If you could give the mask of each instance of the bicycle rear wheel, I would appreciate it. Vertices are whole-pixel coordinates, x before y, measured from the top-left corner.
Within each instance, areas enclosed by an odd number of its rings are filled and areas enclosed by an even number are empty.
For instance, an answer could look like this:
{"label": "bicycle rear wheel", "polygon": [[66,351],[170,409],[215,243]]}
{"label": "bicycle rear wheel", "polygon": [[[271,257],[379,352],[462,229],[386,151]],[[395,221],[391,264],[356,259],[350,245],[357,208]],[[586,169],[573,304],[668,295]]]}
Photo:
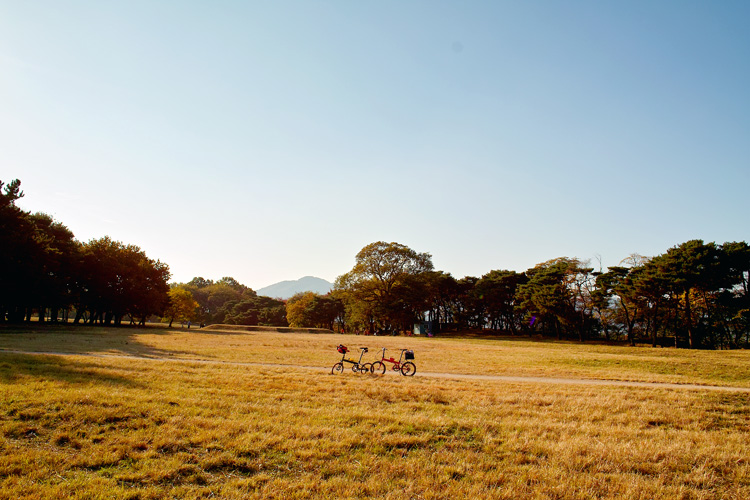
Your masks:
{"label": "bicycle rear wheel", "polygon": [[402,375],[407,376],[412,376],[415,374],[416,370],[416,366],[411,362],[407,362],[403,364],[402,363],[401,370]]}
{"label": "bicycle rear wheel", "polygon": [[361,374],[365,374],[370,373],[372,369],[372,365],[370,363],[366,363],[360,366],[360,372]]}
{"label": "bicycle rear wheel", "polygon": [[372,368],[371,370],[373,374],[378,374],[382,375],[384,374],[386,370],[386,366],[383,362],[379,361],[377,361],[372,364]]}
{"label": "bicycle rear wheel", "polygon": [[343,363],[339,362],[335,364],[334,364],[331,371],[331,374],[337,375],[342,373],[344,369]]}

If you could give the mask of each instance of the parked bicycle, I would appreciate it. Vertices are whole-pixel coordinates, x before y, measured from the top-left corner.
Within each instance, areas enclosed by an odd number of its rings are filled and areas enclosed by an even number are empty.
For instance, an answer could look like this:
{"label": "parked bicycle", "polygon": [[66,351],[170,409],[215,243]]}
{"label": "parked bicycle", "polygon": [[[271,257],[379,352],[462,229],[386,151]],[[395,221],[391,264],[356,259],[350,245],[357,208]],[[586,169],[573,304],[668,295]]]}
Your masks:
{"label": "parked bicycle", "polygon": [[346,359],[346,355],[350,350],[345,346],[340,344],[337,348],[337,352],[342,353],[342,359],[332,366],[331,374],[341,374],[344,370],[344,363],[348,363],[352,365],[352,371],[355,373],[365,373],[372,372],[372,365],[369,363],[362,363],[362,358],[364,353],[368,352],[368,347],[362,347],[360,349],[361,353],[358,362],[350,359]]}
{"label": "parked bicycle", "polygon": [[392,357],[388,358],[385,357],[386,348],[382,348],[382,353],[381,360],[372,363],[372,373],[377,374],[384,374],[386,370],[385,362],[392,363],[392,371],[398,371],[405,376],[413,376],[416,371],[416,366],[412,361],[414,358],[414,354],[413,350],[405,349],[401,349],[401,354],[398,361]]}

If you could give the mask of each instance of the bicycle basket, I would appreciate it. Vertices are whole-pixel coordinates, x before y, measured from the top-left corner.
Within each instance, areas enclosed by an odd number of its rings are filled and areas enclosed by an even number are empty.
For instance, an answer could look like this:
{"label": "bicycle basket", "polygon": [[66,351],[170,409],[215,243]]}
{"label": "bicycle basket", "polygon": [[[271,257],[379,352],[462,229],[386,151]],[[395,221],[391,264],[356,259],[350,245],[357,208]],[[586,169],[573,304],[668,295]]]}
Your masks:
{"label": "bicycle basket", "polygon": [[415,359],[413,350],[407,350],[405,353],[405,359],[407,360],[411,360]]}
{"label": "bicycle basket", "polygon": [[345,346],[340,344],[337,348],[337,351],[340,353],[346,353],[348,352],[348,348]]}

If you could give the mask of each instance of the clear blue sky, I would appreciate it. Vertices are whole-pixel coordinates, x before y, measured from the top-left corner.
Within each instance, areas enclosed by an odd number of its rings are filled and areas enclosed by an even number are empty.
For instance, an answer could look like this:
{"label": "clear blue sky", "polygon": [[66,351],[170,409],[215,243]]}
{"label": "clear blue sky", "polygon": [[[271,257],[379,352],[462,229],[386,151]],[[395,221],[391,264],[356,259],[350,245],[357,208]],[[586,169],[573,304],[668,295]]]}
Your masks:
{"label": "clear blue sky", "polygon": [[175,281],[232,276],[253,289],[310,274],[331,280],[352,268],[357,251],[375,240],[395,241],[432,254],[435,267],[459,278],[499,269],[525,270],[542,261],[567,255],[614,265],[633,252],[653,256],[691,238],[720,242],[750,240],[750,9],[749,1],[407,1],[34,1],[0,0],[0,180],[21,179],[26,196],[19,204],[26,210],[47,212],[68,226],[82,242],[105,235],[140,246],[149,256],[169,263]]}

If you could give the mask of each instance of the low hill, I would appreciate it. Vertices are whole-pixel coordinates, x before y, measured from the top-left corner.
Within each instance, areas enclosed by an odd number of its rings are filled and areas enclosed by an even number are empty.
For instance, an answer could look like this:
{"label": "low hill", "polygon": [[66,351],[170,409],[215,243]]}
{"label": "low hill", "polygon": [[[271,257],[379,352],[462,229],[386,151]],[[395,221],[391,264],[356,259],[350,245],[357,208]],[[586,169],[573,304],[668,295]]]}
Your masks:
{"label": "low hill", "polygon": [[267,332],[290,333],[335,333],[331,330],[322,328],[304,328],[282,327],[254,326],[242,325],[213,324],[205,327],[201,330],[223,332]]}
{"label": "low hill", "polygon": [[283,299],[288,299],[297,293],[310,291],[320,294],[327,294],[332,289],[332,284],[324,279],[310,276],[306,276],[297,280],[290,280],[284,281],[256,290],[256,294],[264,296]]}

